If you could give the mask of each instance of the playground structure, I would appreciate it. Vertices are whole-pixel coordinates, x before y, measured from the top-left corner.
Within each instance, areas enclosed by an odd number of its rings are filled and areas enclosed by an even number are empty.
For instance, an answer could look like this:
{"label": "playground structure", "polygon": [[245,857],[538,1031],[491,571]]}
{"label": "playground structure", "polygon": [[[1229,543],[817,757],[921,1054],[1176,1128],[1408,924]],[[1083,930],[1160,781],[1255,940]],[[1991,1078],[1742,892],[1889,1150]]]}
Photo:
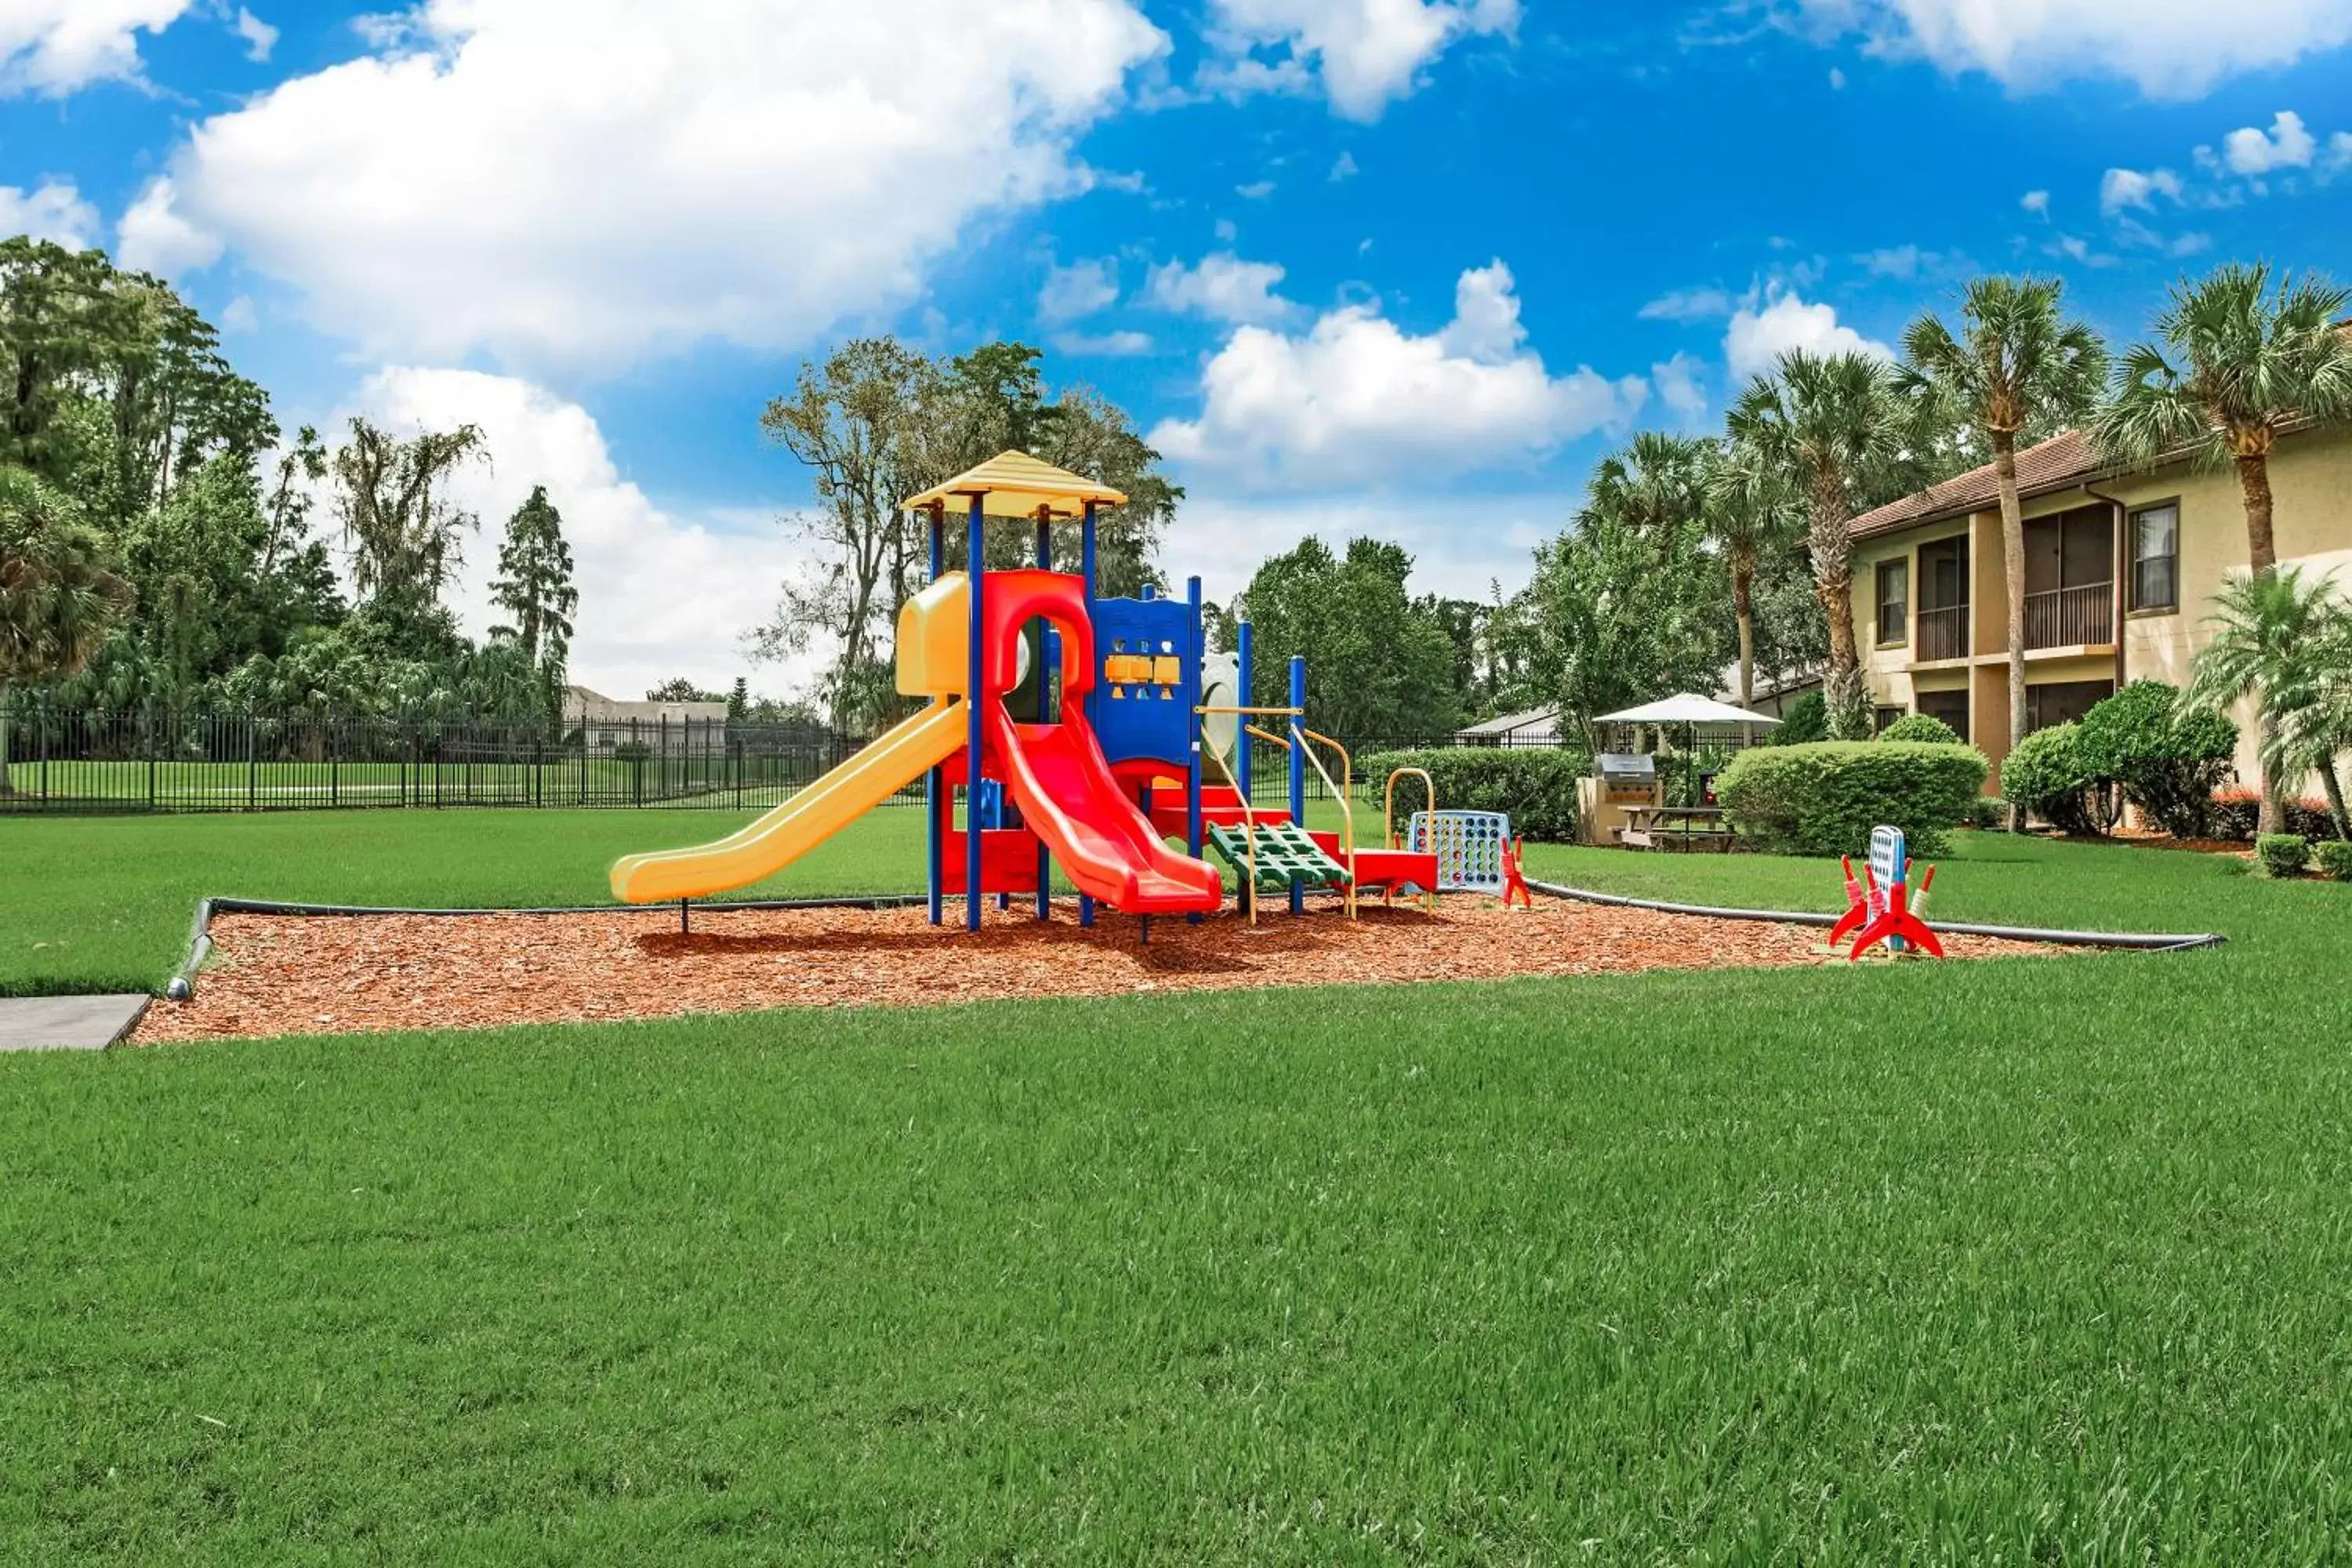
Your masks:
{"label": "playground structure", "polygon": [[1857,962],[1866,951],[1882,943],[1898,958],[1913,944],[1937,959],[1945,955],[1941,942],[1922,919],[1937,868],[1927,866],[1917,891],[1916,908],[1908,883],[1909,862],[1904,833],[1898,828],[1882,826],[1874,829],[1863,879],[1857,882],[1850,860],[1842,858],[1849,908],[1831,928],[1826,942],[1832,950],[1849,935],[1854,937],[1847,957]]}
{"label": "playground structure", "polygon": [[[635,904],[709,899],[770,877],[919,779],[925,786],[929,919],[941,924],[948,899],[961,897],[967,930],[980,930],[985,900],[1032,895],[1036,920],[1050,920],[1054,868],[1078,890],[1078,923],[1091,926],[1097,905],[1142,918],[1176,913],[1195,920],[1223,906],[1223,876],[1202,858],[1212,850],[1235,870],[1244,907],[1254,923],[1261,893],[1285,891],[1295,914],[1310,888],[1336,891],[1351,918],[1360,892],[1447,891],[1442,871],[1472,859],[1455,813],[1440,813],[1426,773],[1427,811],[1415,814],[1410,845],[1395,830],[1391,778],[1378,847],[1356,841],[1351,760],[1343,745],[1305,725],[1305,659],[1290,659],[1286,704],[1252,706],[1252,631],[1242,623],[1230,672],[1234,700],[1209,702],[1200,578],[1190,579],[1186,598],[1097,596],[1097,513],[1123,493],[1011,450],[903,503],[928,519],[929,582],[899,613],[896,688],[927,705],[741,832],[705,847],[625,857],[611,870],[614,896]],[[989,520],[1033,527],[1034,565],[1007,569],[988,566]],[[1287,791],[1281,806],[1259,805],[1253,794],[1252,739],[1286,753]],[[1306,778],[1310,768],[1324,780],[1341,817],[1336,833],[1307,826]],[[1055,570],[1054,527],[1074,521],[1080,531],[1078,572]],[[965,571],[946,570],[950,507],[963,516]],[[1507,822],[1475,829],[1495,841],[1496,892]],[[1454,887],[1487,886],[1456,874]]]}

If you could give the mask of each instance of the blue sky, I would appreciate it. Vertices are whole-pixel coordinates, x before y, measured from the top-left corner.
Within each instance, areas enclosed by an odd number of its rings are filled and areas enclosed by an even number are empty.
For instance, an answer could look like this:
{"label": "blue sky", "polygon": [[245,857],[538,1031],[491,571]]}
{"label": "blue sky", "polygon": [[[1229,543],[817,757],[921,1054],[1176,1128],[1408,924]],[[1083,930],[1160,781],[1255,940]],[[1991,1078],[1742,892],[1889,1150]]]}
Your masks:
{"label": "blue sky", "polygon": [[[281,0],[0,0],[0,225],[96,244],[169,277],[227,331],[233,357],[271,390],[284,421],[481,422],[498,457],[466,498],[495,523],[535,481],[550,484],[573,533],[584,592],[578,678],[624,695],[672,672],[719,684],[747,668],[738,642],[804,555],[783,521],[808,499],[806,477],[758,436],[756,415],[804,357],[853,332],[888,330],[940,353],[1003,334],[1043,344],[1053,381],[1090,383],[1132,412],[1191,494],[1161,563],[1223,595],[1304,531],[1379,533],[1412,548],[1428,585],[1463,593],[1524,579],[1528,548],[1566,519],[1599,452],[1642,425],[1706,428],[1743,378],[1789,345],[1884,346],[1972,270],[2031,268],[2063,276],[2076,308],[2116,340],[2134,335],[2181,272],[2252,256],[2352,274],[2352,0],[2235,0],[2224,37],[2192,0],[1792,0],[1588,6],[1512,0],[871,0],[852,8],[766,0],[435,0],[413,12]],[[486,625],[478,571],[460,595],[468,619]],[[806,667],[751,671],[758,687],[783,689]]]}

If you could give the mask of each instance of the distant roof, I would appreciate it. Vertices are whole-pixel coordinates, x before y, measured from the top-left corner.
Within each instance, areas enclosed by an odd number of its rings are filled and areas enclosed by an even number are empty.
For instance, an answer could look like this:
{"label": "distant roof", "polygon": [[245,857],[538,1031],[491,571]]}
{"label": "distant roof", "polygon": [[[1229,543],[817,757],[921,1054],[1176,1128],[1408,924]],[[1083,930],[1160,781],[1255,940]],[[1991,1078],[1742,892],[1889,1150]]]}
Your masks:
{"label": "distant roof", "polygon": [[[1857,538],[1979,510],[1998,503],[1998,484],[1993,465],[1989,463],[1858,516],[1852,528]],[[2018,452],[2016,459],[2021,499],[2073,487],[2112,468],[2088,432],[2074,429]]]}
{"label": "distant roof", "polygon": [[971,469],[900,503],[907,510],[940,505],[955,511],[967,509],[974,494],[982,496],[984,514],[1007,518],[1034,518],[1042,506],[1056,516],[1078,516],[1087,501],[1118,505],[1129,499],[1122,491],[1061,468],[1018,450],[1007,450]]}
{"label": "distant roof", "polygon": [[1501,715],[1458,730],[1456,735],[1504,734],[1544,724],[1556,724],[1559,718],[1559,708],[1549,707]]}

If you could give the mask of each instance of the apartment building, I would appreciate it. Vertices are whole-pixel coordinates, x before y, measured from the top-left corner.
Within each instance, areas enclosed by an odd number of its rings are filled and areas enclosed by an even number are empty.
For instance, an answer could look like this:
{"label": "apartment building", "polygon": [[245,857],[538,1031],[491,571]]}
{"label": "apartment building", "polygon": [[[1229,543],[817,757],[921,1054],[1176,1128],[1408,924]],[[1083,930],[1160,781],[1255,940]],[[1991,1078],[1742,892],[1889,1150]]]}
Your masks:
{"label": "apartment building", "polygon": [[[2025,668],[2031,727],[2074,720],[2124,682],[2147,677],[2181,685],[2204,642],[2210,599],[2229,574],[2247,569],[2247,534],[2238,474],[2181,460],[2129,471],[2103,460],[2087,435],[2076,430],[2018,454],[2026,562]],[[1854,522],[1854,620],[1865,679],[1882,724],[1910,710],[1935,715],[1978,745],[1998,766],[2009,749],[2008,637],[2004,546],[1994,474],[1990,464],[1864,515]],[[2269,462],[2278,559],[2352,584],[2352,434],[2312,430],[2282,437]],[[2240,774],[2256,776],[2251,714],[2241,714]]]}

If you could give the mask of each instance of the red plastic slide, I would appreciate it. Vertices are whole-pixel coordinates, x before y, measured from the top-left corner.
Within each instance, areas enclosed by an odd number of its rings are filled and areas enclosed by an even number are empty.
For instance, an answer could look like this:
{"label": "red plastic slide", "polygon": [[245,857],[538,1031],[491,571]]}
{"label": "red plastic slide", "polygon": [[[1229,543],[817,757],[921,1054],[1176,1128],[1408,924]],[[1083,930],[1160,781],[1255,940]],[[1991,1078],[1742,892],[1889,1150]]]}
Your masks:
{"label": "red plastic slide", "polygon": [[1055,861],[1080,890],[1120,911],[1134,914],[1213,912],[1223,902],[1223,879],[1215,868],[1171,849],[1118,784],[1081,711],[1073,702],[1057,725],[1016,724],[992,699],[986,716],[991,748],[1004,763],[1008,790],[1030,831],[1045,843]]}

